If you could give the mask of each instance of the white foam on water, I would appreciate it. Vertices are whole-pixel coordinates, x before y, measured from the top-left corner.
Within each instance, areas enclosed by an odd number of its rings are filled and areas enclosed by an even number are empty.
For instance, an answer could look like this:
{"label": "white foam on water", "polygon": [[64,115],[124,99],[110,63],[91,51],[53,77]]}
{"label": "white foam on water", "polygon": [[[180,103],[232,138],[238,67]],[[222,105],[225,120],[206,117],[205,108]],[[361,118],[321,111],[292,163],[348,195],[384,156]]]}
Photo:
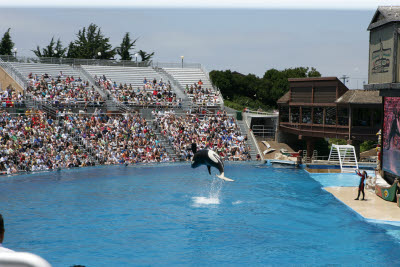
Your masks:
{"label": "white foam on water", "polygon": [[217,198],[198,197],[193,197],[192,199],[194,203],[194,204],[201,205],[216,205],[220,204],[220,200]]}
{"label": "white foam on water", "polygon": [[243,203],[243,201],[240,200],[232,202],[233,205],[235,205]]}
{"label": "white foam on water", "polygon": [[211,205],[219,205],[220,203],[220,194],[222,186],[222,180],[218,178],[214,177],[213,181],[212,182],[208,191],[208,196],[204,196],[192,197],[192,201],[194,202],[194,206]]}

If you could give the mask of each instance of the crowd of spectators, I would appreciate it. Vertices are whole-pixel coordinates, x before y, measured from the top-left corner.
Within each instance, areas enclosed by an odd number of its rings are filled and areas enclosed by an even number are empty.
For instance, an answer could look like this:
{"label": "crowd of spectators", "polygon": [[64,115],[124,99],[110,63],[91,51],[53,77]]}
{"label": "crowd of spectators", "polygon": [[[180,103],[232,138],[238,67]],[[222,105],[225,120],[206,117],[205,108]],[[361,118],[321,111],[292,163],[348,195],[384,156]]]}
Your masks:
{"label": "crowd of spectators", "polygon": [[90,116],[66,113],[60,120],[54,121],[41,111],[27,110],[24,115],[12,116],[4,111],[0,111],[0,173],[12,174],[23,171],[36,171],[53,170],[65,168],[92,166],[96,164],[130,164],[142,162],[166,162],[171,160],[168,155],[145,120],[138,115],[112,116],[99,112]]}
{"label": "crowd of spectators", "polygon": [[191,85],[186,85],[185,92],[185,93],[191,100],[193,104],[200,106],[216,106],[220,104],[220,99],[219,94],[212,89],[207,88],[203,88],[203,84],[202,80],[199,80],[198,82]]}
{"label": "crowd of spectators", "polygon": [[183,116],[178,116],[173,112],[160,112],[156,113],[156,122],[160,127],[161,133],[168,139],[169,143],[173,146],[178,157],[183,160],[189,161],[193,155],[191,148],[191,143],[196,143],[199,149],[211,149],[218,153],[224,160],[236,160],[241,161],[250,159],[249,151],[250,149],[245,143],[247,136],[242,136],[234,118],[227,115],[225,111],[210,115],[204,114],[192,114],[188,113]]}
{"label": "crowd of spectators", "polygon": [[119,115],[110,116],[102,113],[98,113],[91,116],[73,115],[66,115],[64,122],[66,127],[74,136],[78,134],[78,139],[82,140],[83,145],[93,150],[100,164],[130,164],[142,162],[165,162],[170,161],[169,155],[161,145],[154,132],[148,124],[146,120],[137,114],[127,114],[123,116]]}
{"label": "crowd of spectators", "polygon": [[0,117],[0,171],[7,174],[16,173],[20,171],[35,171],[92,165],[87,154],[85,153],[72,143],[71,138],[60,126],[54,124],[53,120],[40,111],[38,112],[28,110],[25,115],[13,117],[7,112],[1,112]]}
{"label": "crowd of spectators", "polygon": [[115,81],[113,82],[104,75],[100,77],[95,76],[96,82],[105,90],[110,92],[113,97],[126,105],[131,106],[137,106],[146,107],[150,106],[163,107],[175,107],[173,108],[181,107],[182,103],[182,99],[178,98],[172,89],[170,82],[167,83],[162,81],[162,79],[158,81],[155,78],[151,81],[144,78],[143,85],[135,90],[130,83],[129,86],[125,83],[126,84],[119,83],[119,86]]}
{"label": "crowd of spectators", "polygon": [[[169,155],[158,139],[153,129],[144,118],[138,114],[110,115],[97,111],[91,115],[83,114],[66,113],[54,120],[41,111],[28,110],[22,115],[12,116],[5,111],[0,111],[0,173],[12,174],[22,171],[41,171],[75,167],[92,166],[96,164],[129,164],[155,162],[168,162],[177,160]],[[241,161],[250,159],[249,148],[245,143],[247,136],[242,136],[234,118],[221,111],[214,114],[204,114],[200,113],[192,114],[188,111],[186,115],[178,116],[172,111],[166,111],[152,112],[155,116],[154,127],[160,127],[160,131],[174,148],[178,160],[190,161],[193,155],[190,144],[196,143],[199,149],[211,149],[215,151],[226,160],[236,160]]]}
{"label": "crowd of spectators", "polygon": [[22,92],[18,92],[10,83],[4,90],[0,91],[0,97],[1,107],[10,107],[19,106],[23,101],[23,94]]}
{"label": "crowd of spectators", "polygon": [[51,103],[56,106],[61,106],[74,107],[79,105],[88,106],[101,106],[104,102],[104,100],[99,93],[95,90],[94,85],[90,86],[88,81],[83,81],[80,77],[76,78],[72,76],[65,76],[61,71],[55,79],[46,73],[42,75],[33,75],[31,72],[28,76],[28,87],[26,91],[28,94],[32,95],[35,100],[40,101],[46,101]]}

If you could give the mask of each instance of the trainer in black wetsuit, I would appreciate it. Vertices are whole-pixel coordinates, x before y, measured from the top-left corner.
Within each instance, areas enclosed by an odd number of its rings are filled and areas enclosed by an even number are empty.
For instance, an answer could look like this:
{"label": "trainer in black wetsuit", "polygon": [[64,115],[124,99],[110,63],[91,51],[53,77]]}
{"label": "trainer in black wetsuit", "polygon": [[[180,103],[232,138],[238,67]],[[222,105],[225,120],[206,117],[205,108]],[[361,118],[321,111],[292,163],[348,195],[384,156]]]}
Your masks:
{"label": "trainer in black wetsuit", "polygon": [[360,181],[358,189],[358,195],[356,199],[354,200],[359,200],[360,193],[361,191],[363,196],[362,200],[365,200],[364,185],[365,180],[367,177],[367,175],[366,171],[363,171],[362,175],[361,172],[358,170],[356,170],[356,174],[360,176]]}

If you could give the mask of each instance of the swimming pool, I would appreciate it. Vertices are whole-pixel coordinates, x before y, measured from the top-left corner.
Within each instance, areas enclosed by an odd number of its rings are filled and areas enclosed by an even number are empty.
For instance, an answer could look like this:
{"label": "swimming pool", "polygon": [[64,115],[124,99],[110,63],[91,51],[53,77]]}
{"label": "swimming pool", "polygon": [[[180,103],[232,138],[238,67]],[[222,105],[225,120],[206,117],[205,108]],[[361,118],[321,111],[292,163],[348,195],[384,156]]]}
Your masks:
{"label": "swimming pool", "polygon": [[397,253],[400,247],[396,237],[398,230],[394,228],[386,230],[377,225],[366,222],[321,188],[321,184],[305,171],[297,169],[259,165],[253,163],[233,164],[226,165],[225,175],[237,181],[230,183],[214,180],[203,166],[194,170],[185,164],[128,167],[120,166],[106,166],[0,178],[0,193],[1,213],[5,216],[6,232],[4,246],[19,251],[29,251],[42,256],[55,266],[70,266],[74,264],[94,266],[171,265],[282,265],[295,264],[314,265],[331,264],[352,265],[399,264]]}

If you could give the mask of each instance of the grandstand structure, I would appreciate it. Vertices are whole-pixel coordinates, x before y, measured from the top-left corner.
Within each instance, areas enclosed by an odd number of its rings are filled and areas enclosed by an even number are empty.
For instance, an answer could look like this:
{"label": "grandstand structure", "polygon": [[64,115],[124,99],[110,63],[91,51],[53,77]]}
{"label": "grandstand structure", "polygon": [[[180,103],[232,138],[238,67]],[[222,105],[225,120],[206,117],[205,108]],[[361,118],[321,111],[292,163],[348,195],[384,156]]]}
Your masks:
{"label": "grandstand structure", "polygon": [[[86,65],[78,62],[57,59],[49,61],[20,57],[0,56],[0,70],[10,76],[23,90],[23,100],[16,105],[5,106],[10,113],[23,113],[28,109],[42,110],[52,117],[56,119],[60,112],[67,110],[76,114],[90,114],[99,110],[109,113],[117,113],[122,114],[138,112],[147,120],[155,120],[150,111],[155,109],[162,110],[174,109],[177,113],[182,114],[201,111],[205,114],[211,114],[224,109],[223,99],[219,89],[213,86],[206,70],[199,64],[183,65],[179,68],[173,64],[153,64],[153,66],[133,65],[122,66],[107,60],[86,61]],[[130,86],[135,92],[144,88],[144,80],[153,81],[168,83],[175,99],[179,99],[178,104],[168,105],[153,102],[134,104],[119,100],[113,92],[104,88],[99,82],[99,77],[104,77],[114,84]],[[37,80],[35,86],[49,92],[49,88],[54,88],[56,84],[63,86],[66,92],[74,91],[76,87],[67,88],[70,78],[82,80],[81,91],[84,96],[87,92],[98,95],[95,100],[84,97],[79,99],[72,97],[63,101],[57,101],[48,93],[42,97],[40,92],[36,92],[35,88],[27,90],[34,82],[31,76],[42,77],[40,84]],[[250,138],[246,142],[247,146],[251,148],[251,158],[256,159],[256,141]],[[170,154],[174,156],[173,150],[168,145],[167,141],[159,138]],[[247,135],[249,131],[248,127],[239,127],[243,135]],[[7,85],[0,81],[0,89],[4,90]],[[146,89],[144,93],[152,94],[152,89]],[[82,147],[81,142],[76,138],[76,142]],[[237,114],[229,114],[233,117]],[[157,130],[156,134],[160,137]]]}

